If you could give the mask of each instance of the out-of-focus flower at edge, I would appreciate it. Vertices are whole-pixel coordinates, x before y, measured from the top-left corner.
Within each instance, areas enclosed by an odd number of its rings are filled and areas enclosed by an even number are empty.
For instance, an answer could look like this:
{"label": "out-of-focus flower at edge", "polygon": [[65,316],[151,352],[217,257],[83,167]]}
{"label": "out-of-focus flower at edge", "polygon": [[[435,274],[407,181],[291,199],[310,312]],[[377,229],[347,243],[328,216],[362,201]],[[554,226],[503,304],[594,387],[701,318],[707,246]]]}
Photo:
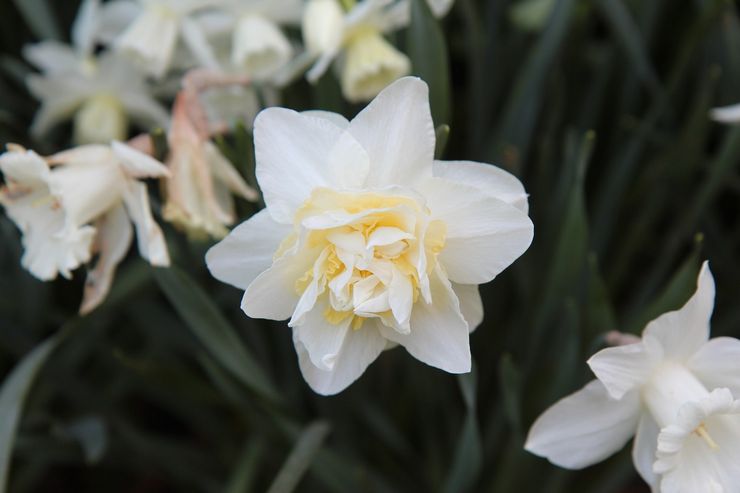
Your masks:
{"label": "out-of-focus flower at edge", "polygon": [[82,146],[44,158],[33,152],[11,144],[0,158],[0,166],[7,184],[0,192],[0,200],[9,216],[22,232],[24,250],[22,265],[42,281],[54,280],[58,273],[69,279],[72,270],[91,260],[94,254],[98,255],[94,268],[88,272],[80,313],[88,313],[102,302],[110,288],[117,264],[124,258],[132,239],[131,221],[135,226],[140,254],[154,266],[169,266],[169,256],[162,232],[151,215],[146,185],[138,179],[168,176],[166,167],[150,157],[120,142],[114,142],[110,146],[92,145]]}
{"label": "out-of-focus flower at edge", "polygon": [[529,248],[533,234],[525,190],[517,178],[496,167],[483,163],[434,161],[435,135],[425,82],[408,77],[391,84],[350,123],[338,114],[322,112],[297,113],[283,108],[267,108],[255,120],[256,173],[267,207],[233,230],[228,237],[208,251],[206,262],[214,277],[245,290],[241,308],[251,317],[280,320],[289,318],[301,370],[310,386],[320,394],[336,394],[356,380],[383,350],[399,344],[420,361],[452,373],[470,372],[469,332],[482,322],[483,309],[477,285],[491,280]]}
{"label": "out-of-focus flower at edge", "polygon": [[77,144],[102,143],[106,144],[113,140],[124,140],[127,136],[129,119],[145,127],[166,125],[168,120],[167,112],[151,95],[141,73],[114,54],[106,53],[97,58],[93,54],[98,27],[98,2],[89,0],[83,4],[73,29],[74,46],[68,46],[55,41],[46,41],[27,46],[24,50],[26,58],[40,69],[42,73],[28,76],[27,83],[32,94],[42,103],[33,123],[32,131],[35,136],[41,137],[54,126],[70,118],[74,118],[74,139]]}
{"label": "out-of-focus flower at edge", "polygon": [[177,95],[173,108],[172,125],[168,134],[170,152],[166,160],[171,175],[165,182],[166,201],[163,212],[164,218],[184,230],[192,237],[210,236],[220,238],[229,233],[225,226],[233,224],[236,219],[232,193],[251,201],[258,201],[259,195],[255,190],[248,186],[230,162],[209,139],[216,130],[210,122],[200,101],[200,92],[207,87],[234,85],[238,79],[195,71],[185,77],[183,90]]}
{"label": "out-of-focus flower at edge", "polygon": [[713,120],[723,123],[731,124],[735,124],[740,123],[740,104],[729,105],[731,106],[720,107],[712,109],[710,115]]}
{"label": "out-of-focus flower at edge", "polygon": [[634,435],[633,462],[640,475],[655,490],[664,493],[703,493],[736,491],[740,480],[740,400],[740,340],[722,337],[709,340],[710,321],[715,295],[714,281],[706,261],[699,274],[697,291],[680,310],[664,314],[648,324],[640,342],[604,349],[592,357],[588,363],[597,378],[575,393],[557,402],[533,423],[525,448],[565,468],[578,469],[598,462],[617,452]]}
{"label": "out-of-focus flower at edge", "polygon": [[267,81],[289,62],[293,54],[293,47],[279,25],[300,25],[303,8],[303,0],[225,0],[222,7],[234,21],[231,48],[231,65],[257,82]]}
{"label": "out-of-focus flower at edge", "polygon": [[[316,62],[306,75],[309,82],[317,82],[336,58],[340,77],[342,91],[345,98],[352,102],[368,101],[378,94],[387,85],[410,72],[411,66],[410,60],[385,39],[384,34],[398,29],[408,24],[410,5],[408,1],[394,2],[390,0],[364,0],[358,3],[347,1],[342,3],[352,6],[346,13],[339,0],[309,0],[306,5],[302,27],[307,56]],[[450,9],[451,1],[429,1],[435,13],[442,15]]]}
{"label": "out-of-focus flower at edge", "polygon": [[114,45],[115,49],[130,57],[149,74],[157,78],[163,77],[171,66],[176,49],[180,41],[197,61],[201,67],[216,68],[217,63],[204,31],[192,17],[221,4],[221,0],[139,0],[135,2],[128,0],[116,0],[106,4],[104,8],[110,13],[104,17],[123,16],[129,17],[135,12],[132,22],[115,40]]}

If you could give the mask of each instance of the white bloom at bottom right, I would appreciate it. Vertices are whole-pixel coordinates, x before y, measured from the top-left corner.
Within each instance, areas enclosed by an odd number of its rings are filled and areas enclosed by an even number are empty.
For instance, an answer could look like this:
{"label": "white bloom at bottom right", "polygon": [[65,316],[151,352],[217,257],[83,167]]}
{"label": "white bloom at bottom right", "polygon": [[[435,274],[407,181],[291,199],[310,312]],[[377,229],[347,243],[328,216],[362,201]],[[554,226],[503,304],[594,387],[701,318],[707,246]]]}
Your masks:
{"label": "white bloom at bottom right", "polygon": [[554,404],[534,422],[525,445],[527,450],[565,468],[578,469],[600,462],[618,451],[634,436],[632,455],[635,468],[654,491],[664,493],[731,493],[740,491],[740,354],[740,340],[722,337],[709,340],[709,322],[713,310],[715,291],[714,281],[706,261],[699,274],[697,291],[681,309],[664,314],[648,324],[639,342],[603,349],[587,362],[597,378],[578,391]]}

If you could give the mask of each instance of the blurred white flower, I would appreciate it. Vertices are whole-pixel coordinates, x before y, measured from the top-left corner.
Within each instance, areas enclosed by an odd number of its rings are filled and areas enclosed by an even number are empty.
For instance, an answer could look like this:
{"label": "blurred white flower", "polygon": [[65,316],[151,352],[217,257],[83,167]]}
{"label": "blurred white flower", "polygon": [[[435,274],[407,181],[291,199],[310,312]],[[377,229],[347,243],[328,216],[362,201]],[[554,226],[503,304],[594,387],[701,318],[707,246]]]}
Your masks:
{"label": "blurred white flower", "polygon": [[527,213],[527,195],[518,179],[498,168],[483,163],[434,161],[435,133],[431,117],[426,84],[415,78],[403,78],[385,89],[351,123],[338,114],[322,112],[297,113],[283,108],[267,108],[257,116],[254,132],[258,179],[267,207],[233,230],[229,236],[210,250],[205,259],[214,277],[245,290],[241,308],[252,318],[289,319],[302,373],[312,388],[322,394],[336,394],[357,379],[384,349],[400,344],[417,359],[448,372],[459,373],[470,371],[469,333],[482,321],[483,311],[477,285],[491,280],[523,253],[532,241],[533,227]]}
{"label": "blurred white flower", "polygon": [[88,313],[102,302],[110,287],[116,267],[127,251],[132,238],[131,222],[135,225],[140,254],[153,265],[169,266],[169,257],[162,232],[151,216],[146,185],[137,179],[166,176],[168,172],[164,165],[125,144],[114,142],[110,146],[96,145],[81,146],[43,159],[35,153],[13,145],[0,158],[0,166],[7,183],[0,194],[0,198],[9,216],[23,233],[24,254],[22,263],[33,275],[42,280],[53,280],[58,273],[70,278],[72,270],[90,261],[94,253],[99,254],[94,268],[88,275],[80,313]]}
{"label": "blurred white flower", "polygon": [[338,58],[342,91],[345,98],[352,102],[369,101],[390,83],[410,72],[411,64],[407,56],[400,52],[384,38],[383,33],[399,28],[403,25],[399,18],[404,12],[395,8],[390,0],[364,0],[356,4],[349,12],[345,14],[338,0],[308,0],[302,24],[304,40],[308,55],[317,61],[307,73],[308,81],[315,82],[322,76],[334,60]]}
{"label": "blurred white flower", "polygon": [[[232,193],[255,202],[259,197],[258,193],[247,185],[231,163],[210,140],[211,125],[199,98],[200,87],[196,87],[195,82],[200,73],[191,73],[186,79],[185,87],[176,98],[173,108],[173,122],[168,137],[170,151],[166,161],[172,176],[165,182],[166,201],[163,213],[164,218],[183,229],[192,237],[210,236],[220,238],[229,233],[225,226],[233,224],[236,219]],[[200,80],[203,85],[210,81]]]}
{"label": "blurred white flower", "polygon": [[720,107],[712,109],[710,114],[712,119],[719,122],[731,124],[740,123],[740,104],[730,105],[731,106]]}
{"label": "blurred white flower", "polygon": [[30,91],[42,103],[31,129],[35,136],[41,137],[55,125],[69,119],[74,118],[74,139],[77,144],[101,143],[106,144],[114,140],[126,139],[129,119],[145,127],[166,126],[168,118],[166,110],[152,97],[141,73],[121,59],[110,53],[104,54],[98,59],[92,54],[97,32],[98,2],[88,0],[83,5],[73,28],[74,46],[68,46],[55,41],[46,41],[27,46],[24,50],[25,57],[43,72],[29,76],[27,81]]}
{"label": "blurred white flower", "polygon": [[147,73],[157,78],[163,77],[171,67],[174,55],[180,40],[202,67],[214,68],[218,66],[205,32],[193,16],[219,5],[222,0],[139,0],[135,2],[128,0],[116,0],[105,5],[107,12],[104,18],[110,18],[116,15],[131,17],[131,12],[136,12],[127,28],[115,38],[115,48],[135,60]]}
{"label": "blurred white flower", "polygon": [[293,54],[293,47],[281,29],[281,25],[296,25],[300,23],[303,7],[303,0],[226,0],[222,7],[227,15],[233,20],[231,47],[231,63],[233,67],[258,82],[267,81],[289,62]]}
{"label": "blurred white flower", "polygon": [[563,467],[577,469],[599,462],[619,450],[634,434],[633,461],[640,475],[653,487],[664,493],[698,493],[735,490],[740,481],[740,404],[732,397],[740,395],[740,340],[724,337],[708,340],[715,293],[714,281],[706,261],[699,274],[697,292],[680,310],[664,314],[648,324],[640,342],[602,350],[588,361],[597,378],[579,391],[559,401],[538,418],[530,431],[525,448]]}

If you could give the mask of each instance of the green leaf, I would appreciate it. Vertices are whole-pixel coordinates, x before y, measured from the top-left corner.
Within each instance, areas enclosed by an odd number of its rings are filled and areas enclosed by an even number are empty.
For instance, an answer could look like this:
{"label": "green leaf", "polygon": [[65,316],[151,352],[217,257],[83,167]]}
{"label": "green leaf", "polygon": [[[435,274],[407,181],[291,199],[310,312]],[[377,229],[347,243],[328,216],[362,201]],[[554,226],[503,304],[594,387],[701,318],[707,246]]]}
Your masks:
{"label": "green leaf", "polygon": [[15,5],[35,35],[41,40],[48,39],[62,40],[63,36],[55,20],[56,16],[52,9],[48,0],[14,0]]}
{"label": "green leaf", "polygon": [[310,466],[329,432],[329,425],[324,422],[314,422],[307,427],[302,433],[298,439],[294,448],[288,457],[269,489],[267,493],[289,493],[295,490],[301,479]]}
{"label": "green leaf", "polygon": [[456,446],[452,466],[445,482],[444,491],[448,493],[457,493],[469,490],[475,483],[480,475],[483,461],[482,443],[476,410],[477,404],[476,400],[477,377],[475,367],[472,372],[458,377],[461,392],[467,409],[467,413]]}
{"label": "green leaf", "polygon": [[219,363],[227,369],[246,386],[269,400],[278,400],[278,394],[267,376],[236,334],[234,329],[203,290],[186,274],[175,267],[154,269],[154,276],[163,292],[196,337],[211,353]]}
{"label": "green leaf", "polygon": [[642,35],[622,0],[597,0],[596,5],[601,9],[604,18],[614,31],[641,79],[655,94],[660,88],[658,77],[649,59]]}
{"label": "green leaf", "polygon": [[521,404],[522,376],[520,370],[516,367],[510,354],[505,354],[501,359],[499,371],[499,375],[501,386],[502,402],[506,416],[512,430],[515,435],[521,435],[522,430],[521,415]]}
{"label": "green leaf", "polygon": [[430,101],[433,119],[436,125],[450,123],[450,82],[449,57],[446,44],[446,39],[437,19],[433,15],[426,0],[411,0],[411,21],[407,32],[406,43],[408,54],[412,61],[413,73],[428,83],[430,91]]}
{"label": "green leaf", "polygon": [[6,378],[0,390],[0,493],[5,493],[8,484],[9,468],[17,429],[19,424],[24,403],[37,374],[52,352],[67,335],[67,331],[61,331],[37,346],[21,360]]}
{"label": "green leaf", "polygon": [[223,493],[246,493],[250,491],[254,491],[254,481],[263,452],[264,444],[261,440],[252,438],[245,447],[239,459],[226,488]]}

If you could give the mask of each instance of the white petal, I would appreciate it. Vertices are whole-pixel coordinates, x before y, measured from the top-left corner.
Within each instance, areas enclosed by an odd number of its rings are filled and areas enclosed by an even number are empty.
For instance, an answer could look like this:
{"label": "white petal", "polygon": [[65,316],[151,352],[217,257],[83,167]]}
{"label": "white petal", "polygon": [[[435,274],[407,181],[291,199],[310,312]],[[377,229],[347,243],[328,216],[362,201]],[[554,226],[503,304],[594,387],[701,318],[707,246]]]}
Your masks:
{"label": "white petal", "polygon": [[93,270],[88,272],[85,284],[83,299],[79,312],[84,315],[92,311],[103,302],[110,289],[117,266],[125,256],[129,248],[133,235],[132,227],[125,209],[122,204],[108,211],[98,223],[98,231],[96,242],[99,253],[99,257]]}
{"label": "white petal", "polygon": [[474,331],[483,321],[484,313],[483,305],[479,289],[477,285],[469,285],[452,283],[453,289],[459,300],[461,312],[468,324],[470,332]]}
{"label": "white petal", "polygon": [[322,118],[328,120],[334,124],[338,127],[342,129],[347,129],[349,125],[349,121],[342,115],[337,113],[327,111],[319,110],[310,110],[302,112],[303,114],[317,118]]}
{"label": "white petal", "polygon": [[635,432],[639,417],[639,398],[636,392],[630,393],[620,400],[611,399],[601,381],[594,380],[578,391],[560,400],[543,413],[535,422],[529,432],[524,448],[534,454],[544,457],[554,464],[569,469],[580,469],[599,462],[605,459],[621,449],[629,440]]}
{"label": "white petal", "polygon": [[26,45],[23,49],[23,54],[26,59],[40,69],[43,73],[53,73],[63,71],[74,71],[78,69],[81,61],[76,52],[68,45],[53,40],[49,40],[30,45]]}
{"label": "white petal", "polygon": [[330,152],[327,161],[329,167],[335,183],[339,188],[352,189],[362,188],[367,179],[370,168],[370,158],[363,148],[352,135],[349,131],[344,131]]}
{"label": "white petal", "polygon": [[167,110],[155,99],[147,94],[130,91],[121,92],[118,96],[127,114],[133,121],[147,129],[153,129],[156,127],[167,128],[169,124],[169,116]]}
{"label": "white petal", "polygon": [[344,131],[325,118],[316,118],[282,108],[268,108],[260,113],[255,120],[254,136],[256,159],[256,175],[269,211],[278,222],[287,223],[292,222],[293,213],[307,198],[315,187],[333,185],[333,178],[326,159]]}
{"label": "white petal", "polygon": [[296,289],[296,283],[311,267],[320,254],[315,249],[301,248],[294,254],[286,254],[279,258],[266,270],[257,276],[253,282],[247,287],[242,300],[242,309],[249,317],[277,320],[289,319],[293,313],[300,298],[300,296]]}
{"label": "white petal", "polygon": [[124,192],[124,202],[129,215],[136,229],[138,248],[141,256],[154,266],[166,267],[170,265],[169,254],[164,236],[159,226],[154,220],[150,209],[148,193],[146,185],[137,181],[129,180]]}
{"label": "white petal", "polygon": [[645,482],[653,488],[657,487],[658,478],[653,471],[653,465],[656,459],[657,443],[658,436],[660,429],[658,425],[648,413],[642,413],[639,422],[632,449],[632,458],[636,469]]}
{"label": "white petal", "polygon": [[200,25],[193,20],[186,17],[181,20],[181,32],[184,43],[196,59],[199,66],[205,68],[213,70],[220,70],[220,65]]}
{"label": "white petal", "polygon": [[517,208],[467,185],[453,182],[439,178],[432,178],[425,181],[420,189],[428,199],[429,206],[435,219],[441,219],[447,226],[447,238],[438,260],[445,266],[450,280],[463,284],[480,284],[490,281],[526,251],[533,239],[533,225],[528,216]]}
{"label": "white petal", "polygon": [[208,250],[205,257],[208,268],[213,276],[221,281],[242,289],[246,289],[260,273],[268,269],[272,264],[273,256],[281,242],[290,232],[290,227],[275,222],[265,208],[232,230],[228,236]]}
{"label": "white petal", "polygon": [[726,123],[736,123],[740,122],[740,104],[735,104],[729,106],[714,108],[710,114],[712,119],[719,122]]}
{"label": "white petal", "polygon": [[643,342],[603,349],[589,359],[587,363],[596,376],[605,386],[612,397],[618,400],[628,392],[643,384],[650,376],[654,363]]}
{"label": "white petal", "polygon": [[688,366],[701,382],[709,389],[721,387],[729,388],[734,395],[740,396],[740,340],[728,337],[718,337],[710,340],[697,351],[688,362]]}
{"label": "white petal", "polygon": [[320,370],[330,371],[334,369],[345,339],[351,331],[350,327],[353,317],[349,316],[336,325],[328,322],[324,315],[325,310],[329,307],[326,299],[315,305],[314,309],[307,313],[302,323],[293,327],[294,339],[302,344],[308,354],[312,364]]}
{"label": "white petal", "polygon": [[428,86],[418,78],[406,77],[396,81],[386,88],[363,110],[350,122],[349,131],[364,148],[370,158],[371,168],[366,184],[367,187],[381,187],[393,185],[404,185],[413,186],[423,179],[431,176],[435,139],[435,133],[430,111],[428,95]]}
{"label": "white petal", "polygon": [[333,395],[343,390],[361,376],[367,368],[385,348],[387,342],[378,331],[376,322],[372,320],[366,320],[360,329],[348,331],[334,364],[333,370],[329,371],[322,370],[313,365],[304,346],[296,337],[294,332],[294,342],[299,361],[299,366],[304,377],[314,391],[323,395]]}
{"label": "white petal", "polygon": [[414,305],[411,317],[409,334],[402,334],[386,327],[381,328],[382,335],[387,338],[405,347],[412,356],[427,364],[451,373],[465,373],[471,370],[471,358],[469,344],[469,332],[468,325],[461,313],[458,300],[449,283],[439,272],[434,272],[430,279],[433,303],[427,304],[420,298]]}
{"label": "white petal", "polygon": [[667,358],[685,361],[694,353],[702,347],[709,337],[710,328],[709,324],[714,305],[715,291],[715,284],[707,262],[703,262],[698,278],[698,283],[696,292],[681,309],[664,314],[649,323],[643,333],[643,337],[650,336],[656,339],[662,346]]}
{"label": "white petal", "polygon": [[521,181],[514,175],[494,165],[470,161],[435,161],[433,167],[433,176],[443,178],[455,182],[466,184],[516,207],[526,214],[528,213],[528,196]]}
{"label": "white petal", "polygon": [[52,194],[59,199],[66,213],[68,228],[73,229],[87,224],[109,210],[120,201],[123,192],[125,177],[110,153],[101,154],[105,159],[98,161],[87,160],[87,156],[97,155],[97,146],[84,146],[65,153],[52,156],[53,162],[66,162],[66,156],[81,156],[82,160],[69,165],[55,167],[50,174],[49,185]]}
{"label": "white petal", "polygon": [[146,178],[169,177],[170,173],[166,166],[150,156],[126,144],[115,141],[111,143],[111,148],[114,154],[119,158],[121,166],[129,176],[136,178]]}
{"label": "white petal", "polygon": [[88,56],[92,54],[94,49],[96,33],[98,26],[98,20],[100,4],[100,0],[84,0],[79,7],[77,16],[72,27],[72,36],[73,43],[82,56]]}

